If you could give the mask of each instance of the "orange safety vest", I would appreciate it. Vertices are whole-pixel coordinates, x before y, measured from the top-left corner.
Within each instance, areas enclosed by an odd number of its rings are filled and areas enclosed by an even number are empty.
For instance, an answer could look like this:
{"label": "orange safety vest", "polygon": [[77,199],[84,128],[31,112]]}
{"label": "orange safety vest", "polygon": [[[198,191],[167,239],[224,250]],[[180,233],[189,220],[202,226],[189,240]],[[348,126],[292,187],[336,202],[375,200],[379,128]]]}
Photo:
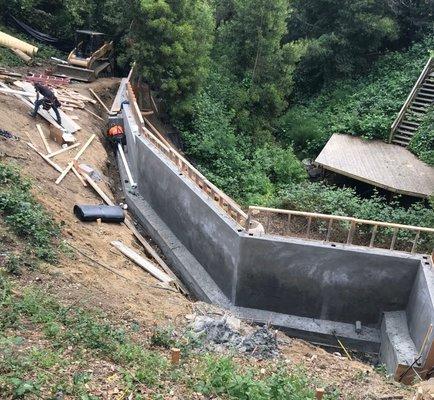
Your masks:
{"label": "orange safety vest", "polygon": [[124,131],[122,126],[118,125],[116,125],[112,127],[108,130],[108,136],[113,138],[118,136],[122,136],[124,135]]}

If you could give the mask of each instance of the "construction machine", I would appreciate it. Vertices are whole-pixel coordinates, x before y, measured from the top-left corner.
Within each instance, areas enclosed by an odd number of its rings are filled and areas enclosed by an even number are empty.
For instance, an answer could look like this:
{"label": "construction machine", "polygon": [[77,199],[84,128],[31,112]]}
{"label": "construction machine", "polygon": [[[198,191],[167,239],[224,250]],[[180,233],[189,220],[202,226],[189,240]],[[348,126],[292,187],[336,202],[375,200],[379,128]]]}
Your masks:
{"label": "construction machine", "polygon": [[63,77],[67,77],[76,80],[87,82],[95,81],[102,72],[106,75],[112,74],[114,65],[113,48],[113,42],[109,42],[105,34],[97,32],[85,30],[77,30],[75,36],[75,47],[70,53],[66,62],[57,65],[54,75]]}

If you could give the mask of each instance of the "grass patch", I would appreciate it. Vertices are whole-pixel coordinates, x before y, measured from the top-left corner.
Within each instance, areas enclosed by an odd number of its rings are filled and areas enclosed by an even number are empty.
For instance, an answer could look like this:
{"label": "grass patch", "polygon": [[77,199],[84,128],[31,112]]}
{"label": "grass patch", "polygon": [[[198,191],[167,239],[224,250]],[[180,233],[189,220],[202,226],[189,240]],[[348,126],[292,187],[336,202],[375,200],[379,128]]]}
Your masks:
{"label": "grass patch", "polygon": [[9,229],[17,235],[27,241],[29,245],[24,255],[9,255],[7,263],[9,269],[14,273],[18,272],[20,265],[26,264],[25,259],[29,259],[33,256],[41,260],[49,262],[55,262],[57,258],[57,250],[55,245],[56,239],[60,233],[60,228],[46,211],[35,199],[31,193],[31,182],[21,176],[18,168],[9,164],[0,163],[0,213]]}
{"label": "grass patch", "polygon": [[[88,369],[101,360],[106,360],[117,366],[119,378],[115,385],[126,395],[133,394],[135,399],[164,399],[176,385],[176,392],[182,392],[181,398],[191,398],[192,392],[199,392],[206,396],[220,396],[220,398],[254,400],[270,399],[283,400],[314,399],[313,389],[303,371],[288,372],[284,365],[269,368],[265,373],[257,368],[239,368],[232,358],[207,355],[184,355],[180,368],[171,366],[168,360],[169,356],[165,350],[150,349],[134,340],[126,330],[115,326],[103,315],[78,308],[75,303],[69,306],[64,306],[42,292],[31,287],[25,289],[20,296],[15,295],[9,278],[0,275],[0,353],[4,355],[0,360],[0,390],[5,396],[39,398],[54,398],[58,391],[77,399],[94,399],[93,388],[102,379],[93,376],[93,371]],[[38,333],[38,345],[25,346],[27,340],[23,339],[30,330]],[[157,340],[153,339],[152,344],[165,347],[173,343],[164,335]]]}
{"label": "grass patch", "polygon": [[[202,372],[194,386],[196,390],[212,398],[216,396],[225,396],[224,398],[239,400],[302,400],[315,399],[315,391],[310,386],[306,375],[302,370],[293,372],[289,372],[283,365],[279,365],[273,369],[268,371],[264,370],[260,371],[256,368],[245,368],[237,366],[231,358],[227,357],[223,357],[218,359],[209,356],[204,359],[203,364],[200,368]],[[325,395],[325,399],[338,399],[339,393]]]}

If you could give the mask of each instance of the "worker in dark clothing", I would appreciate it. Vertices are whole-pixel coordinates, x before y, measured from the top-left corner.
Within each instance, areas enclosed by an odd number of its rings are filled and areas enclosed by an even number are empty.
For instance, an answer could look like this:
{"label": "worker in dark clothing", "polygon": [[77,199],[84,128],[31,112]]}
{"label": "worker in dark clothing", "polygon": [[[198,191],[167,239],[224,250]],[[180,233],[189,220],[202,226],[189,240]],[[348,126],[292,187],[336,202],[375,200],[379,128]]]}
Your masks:
{"label": "worker in dark clothing", "polygon": [[[48,111],[52,108],[56,116],[58,124],[61,125],[61,119],[58,108],[62,105],[54,94],[52,90],[45,86],[35,82],[34,86],[37,94],[36,100],[34,104],[34,109],[30,116],[35,118],[41,105],[43,106],[43,109]],[[42,95],[42,99],[40,99],[40,95]]]}

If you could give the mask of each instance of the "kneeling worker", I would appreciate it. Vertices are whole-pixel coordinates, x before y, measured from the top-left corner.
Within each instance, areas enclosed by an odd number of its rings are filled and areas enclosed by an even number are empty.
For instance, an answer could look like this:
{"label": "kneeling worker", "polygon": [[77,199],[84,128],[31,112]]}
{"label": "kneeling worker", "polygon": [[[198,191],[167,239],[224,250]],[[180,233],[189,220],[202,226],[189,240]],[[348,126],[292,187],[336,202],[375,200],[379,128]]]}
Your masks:
{"label": "kneeling worker", "polygon": [[[42,105],[44,110],[49,111],[51,107],[56,115],[58,124],[61,125],[61,118],[58,110],[61,106],[61,104],[57,98],[54,94],[52,90],[45,86],[35,82],[34,86],[37,94],[36,100],[34,104],[34,109],[30,116],[35,117],[36,116],[41,105]],[[42,99],[40,99],[40,95],[42,95]]]}

